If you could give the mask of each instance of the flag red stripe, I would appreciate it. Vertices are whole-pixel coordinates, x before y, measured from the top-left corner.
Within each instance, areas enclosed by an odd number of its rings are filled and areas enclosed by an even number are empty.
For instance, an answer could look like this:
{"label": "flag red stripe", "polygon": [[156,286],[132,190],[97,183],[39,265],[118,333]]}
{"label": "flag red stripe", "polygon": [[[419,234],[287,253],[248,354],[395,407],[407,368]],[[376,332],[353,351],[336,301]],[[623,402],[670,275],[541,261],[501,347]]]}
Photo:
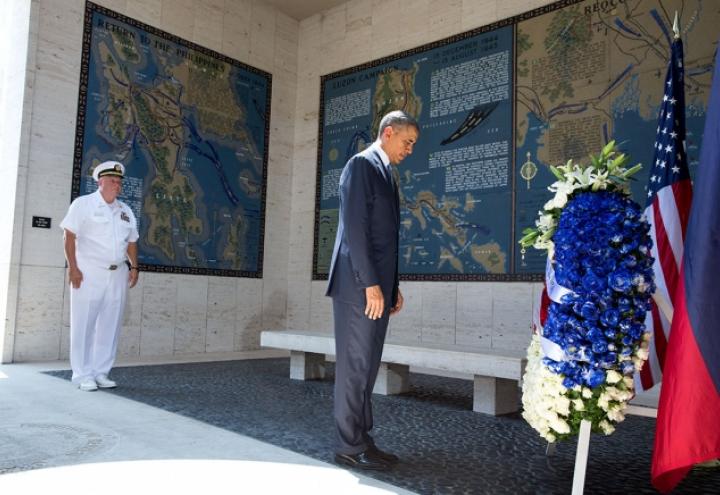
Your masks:
{"label": "flag red stripe", "polygon": [[[654,301],[651,301],[652,328],[654,343],[654,350],[660,370],[654,370],[650,360],[645,362],[639,374],[640,379],[640,383],[642,390],[648,390],[661,380],[665,357],[667,344],[667,340],[663,328],[659,311]],[[657,371],[657,375],[653,374]]]}
{"label": "flag red stripe", "polygon": [[659,311],[654,301],[652,304],[652,314],[654,330],[655,347],[656,353],[661,370],[664,369],[667,346],[667,340],[660,317]]}
{"label": "flag red stripe", "polygon": [[678,281],[678,269],[673,251],[668,238],[659,204],[657,200],[653,203],[654,219],[654,224],[656,235],[656,239],[657,247],[656,251],[661,265],[665,280],[668,293],[672,301]]}
{"label": "flag red stripe", "polygon": [[690,211],[690,207],[692,200],[692,183],[688,180],[683,180],[671,185],[680,220],[680,224],[682,231],[682,239],[685,240]]}
{"label": "flag red stripe", "polygon": [[640,374],[640,382],[643,390],[648,390],[654,386],[655,381],[652,372],[650,361],[646,361],[641,369]]}
{"label": "flag red stripe", "polygon": [[547,320],[550,303],[551,302],[547,291],[547,286],[544,286],[541,296],[540,317],[540,322],[543,327]]}

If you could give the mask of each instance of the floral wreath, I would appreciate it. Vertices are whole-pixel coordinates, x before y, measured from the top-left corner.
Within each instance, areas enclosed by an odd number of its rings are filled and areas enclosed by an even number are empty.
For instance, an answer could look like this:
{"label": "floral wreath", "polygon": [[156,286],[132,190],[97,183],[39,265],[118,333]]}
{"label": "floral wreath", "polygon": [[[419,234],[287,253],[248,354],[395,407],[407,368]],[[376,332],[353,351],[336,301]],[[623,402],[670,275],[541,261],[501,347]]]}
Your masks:
{"label": "floral wreath", "polygon": [[549,442],[565,439],[578,433],[581,420],[591,421],[593,431],[611,434],[622,419],[628,402],[634,395],[634,373],[641,368],[648,356],[649,335],[644,324],[654,287],[649,226],[639,205],[630,199],[629,180],[641,167],[624,168],[630,158],[619,152],[613,140],[587,165],[572,163],[550,169],[558,180],[548,188],[555,196],[544,205],[534,228],[525,229],[520,244],[525,248],[530,246],[548,251],[545,289],[550,301],[544,325],[537,324],[528,351],[528,362],[523,381],[523,418]]}

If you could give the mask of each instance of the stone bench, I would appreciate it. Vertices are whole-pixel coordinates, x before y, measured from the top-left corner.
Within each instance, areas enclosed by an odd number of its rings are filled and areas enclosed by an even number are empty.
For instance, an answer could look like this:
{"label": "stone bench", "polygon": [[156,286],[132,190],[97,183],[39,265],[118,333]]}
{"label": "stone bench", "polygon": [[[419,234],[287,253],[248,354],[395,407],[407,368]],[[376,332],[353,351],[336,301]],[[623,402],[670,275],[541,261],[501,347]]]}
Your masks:
{"label": "stone bench", "polygon": [[[384,347],[379,373],[373,392],[384,395],[403,393],[409,390],[409,367],[425,368],[474,376],[473,411],[496,415],[518,411],[518,383],[524,371],[526,361],[524,352],[502,351],[455,346],[428,344],[419,345],[387,341]],[[304,331],[262,331],[260,346],[290,350],[290,378],[299,380],[320,379],[325,376],[325,355],[335,355],[334,335],[327,333]]]}

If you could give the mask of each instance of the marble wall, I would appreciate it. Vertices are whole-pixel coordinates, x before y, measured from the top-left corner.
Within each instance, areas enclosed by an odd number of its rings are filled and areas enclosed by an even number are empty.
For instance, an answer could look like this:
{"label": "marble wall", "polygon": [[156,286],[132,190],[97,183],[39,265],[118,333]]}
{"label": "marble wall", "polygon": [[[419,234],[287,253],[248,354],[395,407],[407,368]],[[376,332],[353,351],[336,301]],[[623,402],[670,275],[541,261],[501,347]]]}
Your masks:
{"label": "marble wall", "polygon": [[0,5],[0,156],[2,160],[0,168],[0,322],[7,322],[0,329],[0,363],[12,360],[15,337],[15,327],[21,248],[21,237],[18,232],[24,212],[24,199],[27,176],[27,158],[29,138],[32,86],[32,73],[26,72],[28,52],[34,48],[31,41],[31,3],[27,0],[7,0]]}
{"label": "marble wall", "polygon": [[[319,92],[319,76],[430,42],[547,4],[551,0],[354,0],[298,22],[259,0],[95,0],[102,5],[271,73],[273,85],[265,239],[265,267],[263,280],[142,273],[138,286],[131,290],[120,345],[120,356],[148,358],[204,353],[216,354],[257,348],[260,330],[282,328],[329,329],[333,326],[330,301],[324,297],[325,282],[311,280]],[[25,111],[18,164],[14,174],[2,169],[2,177],[15,177],[18,190],[14,197],[15,220],[1,219],[2,234],[12,230],[13,258],[9,244],[0,244],[0,291],[7,315],[2,361],[65,359],[68,354],[68,297],[60,230],[56,227],[69,205],[79,72],[84,0],[32,0],[24,97],[16,111]],[[497,348],[523,348],[527,343],[537,284],[515,283],[412,283],[402,283],[407,308],[391,322],[390,337],[410,341],[452,343]],[[31,228],[31,215],[53,217],[52,230]],[[0,186],[5,193],[12,187],[3,179]]]}
{"label": "marble wall", "polygon": [[[380,58],[516,15],[551,2],[547,0],[353,0],[300,22],[297,99],[290,230],[287,319],[289,328],[332,329],[332,313],[330,301],[323,296],[325,282],[311,281],[316,157],[320,77],[325,74]],[[539,284],[519,283],[465,283],[405,282],[400,284],[405,298],[405,308],[390,324],[390,337],[399,340],[468,345],[491,348],[523,349],[529,341],[533,304]]]}
{"label": "marble wall", "polygon": [[[130,293],[119,350],[121,356],[153,357],[203,353],[224,353],[258,348],[260,329],[284,327],[287,295],[288,239],[290,219],[290,185],[295,118],[299,23],[260,0],[94,0],[101,5],[273,74],[265,237],[265,278],[253,279],[142,273],[138,284]],[[25,211],[15,223],[16,239],[21,241],[15,319],[6,325],[15,345],[3,357],[4,361],[65,359],[68,355],[69,337],[68,293],[59,223],[69,206],[78,91],[84,0],[32,0],[30,48],[26,73],[32,92],[25,100],[33,110],[27,119],[29,152],[19,163],[27,176],[27,190],[17,195],[16,208]],[[31,228],[31,215],[52,216],[52,230]]]}

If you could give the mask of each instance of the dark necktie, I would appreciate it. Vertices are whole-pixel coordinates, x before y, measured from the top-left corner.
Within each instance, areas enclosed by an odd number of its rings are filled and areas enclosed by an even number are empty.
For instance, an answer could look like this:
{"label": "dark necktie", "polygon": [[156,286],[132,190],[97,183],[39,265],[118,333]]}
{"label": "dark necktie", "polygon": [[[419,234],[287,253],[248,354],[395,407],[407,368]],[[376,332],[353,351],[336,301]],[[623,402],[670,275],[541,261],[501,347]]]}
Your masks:
{"label": "dark necktie", "polygon": [[387,178],[394,192],[396,191],[396,186],[394,178],[392,172],[391,165],[389,164],[387,165],[383,165],[384,167]]}
{"label": "dark necktie", "polygon": [[392,172],[392,167],[389,163],[388,165],[384,165],[386,173],[389,179],[392,189],[395,202],[395,206],[398,220],[399,223],[399,193],[397,185],[394,176]]}

